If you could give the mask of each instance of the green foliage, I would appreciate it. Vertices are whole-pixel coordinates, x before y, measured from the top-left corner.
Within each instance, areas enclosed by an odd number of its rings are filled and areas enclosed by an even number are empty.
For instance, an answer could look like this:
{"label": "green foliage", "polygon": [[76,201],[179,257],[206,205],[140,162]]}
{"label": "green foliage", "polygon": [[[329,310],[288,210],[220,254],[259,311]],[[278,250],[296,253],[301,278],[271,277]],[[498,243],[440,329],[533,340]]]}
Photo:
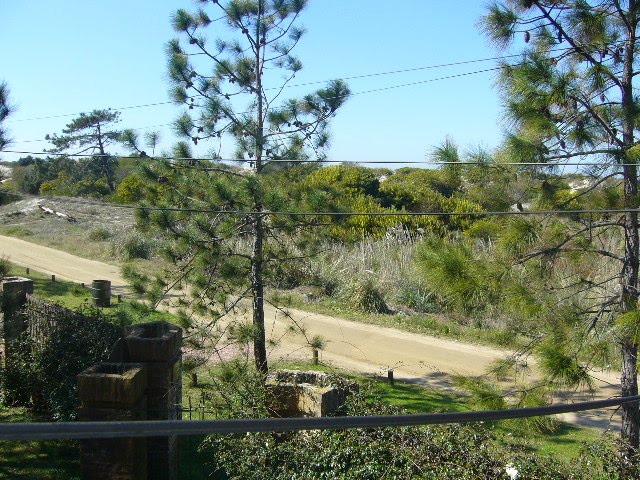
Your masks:
{"label": "green foliage", "polygon": [[111,247],[114,254],[125,260],[142,259],[150,259],[154,248],[154,242],[139,232],[132,232],[118,237],[112,241],[112,245]]}
{"label": "green foliage", "polygon": [[[490,431],[474,426],[451,426],[313,431],[284,434],[257,434],[218,436],[209,437],[202,447],[230,479],[350,479],[354,478],[371,479],[387,478],[408,479],[462,479],[507,478],[505,467],[513,464],[524,478],[563,480],[573,478],[569,468],[557,463],[530,455],[513,452],[498,447]],[[389,415],[401,413],[398,409],[384,405],[377,400],[367,400],[365,392],[353,394],[341,414],[350,415]],[[590,470],[586,468],[577,478],[587,478]]]}
{"label": "green foliage", "polygon": [[457,387],[469,393],[472,404],[481,410],[500,410],[510,408],[502,390],[493,384],[484,380],[458,375],[454,377],[454,382]]}
{"label": "green foliage", "polygon": [[[323,159],[328,140],[328,124],[351,93],[342,80],[330,80],[326,86],[299,98],[285,98],[277,86],[285,86],[303,66],[291,52],[305,33],[295,24],[308,2],[295,0],[279,0],[274,2],[225,0],[204,5],[196,11],[177,10],[171,20],[177,37],[167,44],[168,72],[173,102],[188,108],[175,122],[175,129],[184,140],[175,145],[174,156],[184,160],[143,167],[148,189],[147,198],[150,205],[208,210],[203,213],[140,211],[140,222],[145,228],[154,229],[164,237],[163,256],[177,267],[173,274],[189,285],[201,313],[219,317],[229,296],[253,296],[254,349],[256,366],[267,373],[264,318],[263,291],[266,281],[279,278],[277,274],[270,277],[271,267],[290,256],[279,240],[286,234],[320,222],[318,218],[255,214],[259,212],[290,210],[294,212],[304,205],[303,196],[284,183],[275,187],[268,175],[293,166],[289,161],[311,158]],[[215,161],[217,155],[213,153],[211,162],[194,162],[188,143],[230,137],[235,141],[235,158],[248,160],[248,170],[232,168]],[[208,39],[206,33],[212,23],[212,17],[226,20],[228,38]],[[125,140],[135,148],[136,139],[134,132],[125,132]],[[166,279],[157,278],[156,284],[164,288],[170,284]],[[196,105],[191,92],[196,90],[203,100]],[[221,215],[220,211],[236,211],[234,215]]]}
{"label": "green foliage", "polygon": [[574,389],[580,387],[589,389],[593,389],[593,380],[586,368],[581,363],[575,354],[566,353],[565,349],[571,346],[559,343],[557,338],[553,337],[542,343],[536,350],[540,359],[540,367],[546,376],[550,378],[554,383],[563,387]]}
{"label": "green foliage", "polygon": [[[8,398],[16,400],[53,420],[67,420],[75,418],[78,403],[76,381],[76,375],[86,368],[107,358],[120,334],[120,329],[106,320],[93,316],[89,317],[54,305],[48,306],[38,302],[30,302],[24,311],[30,322],[38,324],[38,336],[30,335],[28,331],[23,336],[11,362],[11,368],[3,371],[5,393]],[[91,316],[96,312],[88,311]]]}
{"label": "green foliage", "polygon": [[500,280],[504,273],[503,267],[492,261],[475,257],[470,247],[463,241],[454,242],[432,237],[430,237],[417,248],[417,263],[431,291],[444,299],[453,308],[468,313],[485,308],[499,301],[502,296],[500,288]]}
{"label": "green foliage", "polygon": [[384,297],[376,287],[371,279],[364,279],[357,282],[348,288],[347,289],[347,297],[354,307],[366,313],[373,313],[386,314],[390,313],[390,309],[385,302]]}
{"label": "green foliage", "polygon": [[376,197],[380,189],[380,181],[372,170],[365,167],[350,165],[335,165],[322,168],[315,171],[308,175],[304,182],[309,189],[330,191],[336,195],[342,196],[353,197],[361,195],[365,195]]}
{"label": "green foliage", "polygon": [[9,89],[6,83],[3,80],[0,84],[0,151],[4,150],[10,141],[9,135],[7,130],[3,124],[8,117],[10,116],[14,109],[14,108],[10,101],[10,94]]}
{"label": "green foliage", "polygon": [[95,241],[104,241],[108,240],[114,236],[113,232],[105,227],[96,227],[89,231],[88,238]]}
{"label": "green foliage", "polygon": [[40,193],[41,186],[46,182],[52,182],[59,178],[72,179],[71,182],[78,181],[80,177],[77,171],[78,165],[72,160],[62,157],[48,157],[44,159],[27,156],[18,160],[18,165],[14,168],[11,181],[13,188],[24,193],[35,194]]}
{"label": "green foliage", "polygon": [[539,233],[539,228],[537,224],[532,221],[525,218],[514,218],[509,221],[503,230],[501,235],[496,244],[500,249],[513,256],[518,256],[524,253],[528,249],[537,241]]}
{"label": "green foliage", "polygon": [[144,183],[140,176],[134,173],[132,173],[123,178],[121,182],[116,186],[115,197],[116,201],[123,203],[136,203],[144,198]]}
{"label": "green foliage", "polygon": [[592,480],[622,480],[640,477],[637,458],[629,458],[624,452],[628,449],[624,442],[619,439],[614,439],[611,434],[603,434],[597,441],[591,443],[585,444],[579,457],[576,470],[585,472],[584,478]]}
{"label": "green foliage", "polygon": [[397,294],[394,298],[397,302],[414,310],[421,313],[434,313],[439,311],[440,307],[437,302],[436,297],[433,292],[428,289],[423,283],[416,279],[409,279],[405,278],[400,280],[397,289]]}
{"label": "green foliage", "polygon": [[471,238],[487,241],[495,241],[499,236],[503,226],[495,220],[486,219],[482,219],[475,222],[466,229],[464,233]]}
{"label": "green foliage", "polygon": [[395,171],[380,184],[380,195],[385,205],[410,211],[427,211],[438,212],[443,211],[443,203],[445,196],[440,192],[452,190],[445,185],[440,171],[434,170],[402,168]]}
{"label": "green foliage", "polygon": [[627,312],[620,314],[615,321],[615,330],[620,339],[631,344],[640,344],[640,312],[637,310],[632,310]]}
{"label": "green foliage", "polygon": [[[119,120],[119,112],[108,110],[94,110],[89,113],[82,113],[74,119],[62,130],[62,134],[46,135],[46,139],[51,142],[54,147],[51,151],[55,153],[88,153],[89,158],[83,162],[84,178],[85,184],[79,186],[79,194],[96,193],[95,186],[100,180],[104,185],[108,193],[113,193],[115,189],[115,171],[118,162],[114,157],[110,156],[107,150],[109,146],[120,141],[121,132],[113,127]],[[97,194],[105,194],[98,189]]]}

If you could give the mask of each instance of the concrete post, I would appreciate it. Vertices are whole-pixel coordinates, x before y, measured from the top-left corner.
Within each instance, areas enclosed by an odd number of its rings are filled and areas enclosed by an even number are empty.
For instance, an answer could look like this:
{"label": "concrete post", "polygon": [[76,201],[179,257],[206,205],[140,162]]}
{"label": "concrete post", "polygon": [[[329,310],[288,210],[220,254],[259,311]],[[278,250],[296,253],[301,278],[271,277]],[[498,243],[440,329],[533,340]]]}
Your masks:
{"label": "concrete post", "polygon": [[2,299],[1,312],[1,323],[3,343],[4,368],[5,372],[4,379],[5,383],[4,387],[5,403],[10,404],[20,403],[29,399],[19,399],[10,392],[17,392],[16,387],[22,379],[16,377],[18,369],[14,365],[16,348],[18,348],[20,338],[27,328],[24,317],[19,312],[26,302],[27,296],[33,293],[33,280],[21,277],[7,277],[0,284],[0,290]]}
{"label": "concrete post", "polygon": [[[146,419],[146,371],[142,364],[101,363],[86,369],[77,376],[78,392],[81,406],[78,410],[79,421],[126,421]],[[81,474],[83,480],[147,480],[147,443],[145,438],[82,440],[81,445]]]}
{"label": "concrete post", "polygon": [[[182,360],[181,356],[182,330],[177,326],[164,322],[153,322],[127,327],[124,338],[126,361],[145,364],[148,381],[146,393],[148,405],[147,415],[149,420],[181,420],[182,378]],[[178,473],[178,436],[156,437],[148,439],[149,480],[176,480]]]}

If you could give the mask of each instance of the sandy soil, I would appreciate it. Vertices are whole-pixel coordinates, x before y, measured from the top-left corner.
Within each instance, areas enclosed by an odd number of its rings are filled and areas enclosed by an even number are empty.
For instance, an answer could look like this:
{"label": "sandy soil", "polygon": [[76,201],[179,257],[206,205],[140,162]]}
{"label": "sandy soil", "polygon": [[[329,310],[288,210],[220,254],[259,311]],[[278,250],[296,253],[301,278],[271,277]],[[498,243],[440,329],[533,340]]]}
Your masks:
{"label": "sandy soil", "polygon": [[[433,337],[355,322],[339,318],[290,309],[288,313],[297,323],[306,327],[308,338],[318,334],[328,340],[327,346],[321,353],[322,360],[337,367],[362,373],[385,375],[388,369],[393,369],[397,379],[415,381],[437,388],[451,388],[450,375],[455,373],[481,375],[492,362],[508,355],[508,351]],[[111,279],[114,293],[127,293],[127,283],[120,274],[119,267],[71,255],[63,252],[10,237],[0,236],[0,255],[19,265],[56,275],[62,279],[88,283],[95,279]],[[269,351],[270,358],[311,358],[311,353],[302,335],[290,333],[291,320],[273,307],[267,307],[265,312],[267,332],[270,338],[278,340],[278,346]],[[595,411],[577,415],[565,415],[563,419],[585,425],[606,428],[611,425],[615,427],[620,423],[616,414],[611,422],[611,411]],[[598,388],[595,398],[606,398],[619,393],[618,380],[615,374],[604,372],[599,376]],[[571,401],[594,399],[592,395],[579,394],[572,396]]]}

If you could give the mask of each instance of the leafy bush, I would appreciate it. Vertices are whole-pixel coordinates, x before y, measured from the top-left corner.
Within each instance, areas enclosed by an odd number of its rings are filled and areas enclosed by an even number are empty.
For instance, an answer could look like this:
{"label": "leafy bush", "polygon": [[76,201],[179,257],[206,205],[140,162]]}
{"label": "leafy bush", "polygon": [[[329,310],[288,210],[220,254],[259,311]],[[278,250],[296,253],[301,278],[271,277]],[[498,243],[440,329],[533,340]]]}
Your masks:
{"label": "leafy bush", "polygon": [[104,241],[109,239],[113,236],[112,232],[108,229],[104,227],[96,227],[89,232],[89,239],[96,241]]}
{"label": "leafy bush", "polygon": [[467,314],[476,311],[480,311],[500,301],[502,297],[502,291],[499,281],[503,273],[503,267],[492,259],[482,259],[463,241],[454,242],[433,237],[424,241],[417,249],[417,264],[422,272],[430,290],[437,293],[451,308]]}
{"label": "leafy bush", "polygon": [[395,299],[397,301],[401,304],[414,310],[421,313],[434,313],[440,310],[436,297],[433,292],[415,282],[403,281],[399,285]]}
{"label": "leafy bush", "polygon": [[29,325],[38,325],[32,330],[38,334],[29,334],[29,329],[23,335],[11,359],[6,359],[9,367],[2,372],[5,400],[27,406],[53,420],[66,420],[73,419],[78,405],[76,376],[84,369],[107,358],[120,335],[120,329],[108,321],[94,316],[90,317],[65,309],[59,306],[37,302],[29,302],[22,312]]}
{"label": "leafy bush", "polygon": [[356,283],[347,289],[348,297],[351,304],[356,308],[364,312],[368,313],[389,314],[390,310],[385,301],[383,296],[376,287],[371,279],[367,279]]}
{"label": "leafy bush", "polygon": [[144,183],[140,176],[134,173],[132,173],[123,178],[116,188],[115,196],[115,200],[122,203],[134,203],[140,200],[144,197]]}
{"label": "leafy bush", "polygon": [[[571,473],[569,467],[549,460],[515,452],[499,446],[490,432],[481,426],[452,426],[357,429],[334,431],[312,431],[283,434],[262,433],[208,437],[201,448],[215,461],[216,467],[231,479],[281,480],[324,479],[379,479],[384,478],[407,479],[508,479],[507,468],[517,470],[521,478],[556,480],[588,478],[589,467],[585,456],[584,471]],[[356,416],[396,415],[403,412],[375,401],[367,401],[365,392],[351,395],[341,414]]]}
{"label": "leafy bush", "polygon": [[133,232],[117,238],[112,243],[112,250],[114,254],[119,255],[123,260],[142,259],[149,259],[152,253],[154,244],[151,240],[139,233]]}

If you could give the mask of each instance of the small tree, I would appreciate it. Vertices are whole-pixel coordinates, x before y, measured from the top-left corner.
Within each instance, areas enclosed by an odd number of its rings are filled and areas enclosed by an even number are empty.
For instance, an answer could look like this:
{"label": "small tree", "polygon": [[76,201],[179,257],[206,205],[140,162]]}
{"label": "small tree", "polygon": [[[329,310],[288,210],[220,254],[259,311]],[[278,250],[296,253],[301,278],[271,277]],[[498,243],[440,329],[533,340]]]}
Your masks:
{"label": "small tree", "polygon": [[[247,214],[192,213],[187,216],[178,212],[146,215],[172,239],[168,254],[181,269],[180,279],[190,281],[195,297],[202,302],[223,303],[224,308],[211,308],[211,314],[222,315],[238,302],[225,302],[229,294],[249,295],[252,300],[252,332],[256,368],[265,375],[268,370],[265,333],[264,290],[269,263],[285,261],[277,239],[284,229],[293,228],[283,219],[268,215],[268,211],[294,205],[285,192],[270,184],[264,174],[293,160],[308,159],[312,155],[322,161],[328,141],[327,125],[349,94],[347,86],[339,80],[329,82],[327,87],[298,99],[283,99],[286,88],[303,66],[291,53],[305,32],[295,25],[308,2],[304,0],[230,0],[199,3],[208,5],[218,19],[215,23],[204,8],[192,13],[178,9],[171,22],[181,38],[168,43],[169,71],[174,102],[187,108],[175,123],[176,131],[195,144],[214,139],[220,147],[224,138],[232,138],[236,146],[235,157],[249,161],[249,170],[235,170],[219,164],[196,164],[188,159],[193,155],[185,142],[177,144],[174,155],[185,160],[157,166],[148,172],[158,183],[156,203],[160,205],[188,205],[193,208],[216,212],[226,210],[243,211]],[[204,35],[205,29],[215,27],[217,31],[228,30],[229,38],[209,42]]]}
{"label": "small tree", "polygon": [[61,135],[54,134],[45,136],[55,147],[50,151],[57,154],[62,152],[77,155],[86,155],[92,158],[84,167],[95,176],[95,180],[101,177],[105,179],[110,192],[115,192],[115,169],[117,165],[117,160],[108,153],[108,147],[119,141],[122,132],[114,129],[114,125],[119,122],[119,112],[107,110],[95,110],[87,114],[83,113],[68,124],[62,131]]}

